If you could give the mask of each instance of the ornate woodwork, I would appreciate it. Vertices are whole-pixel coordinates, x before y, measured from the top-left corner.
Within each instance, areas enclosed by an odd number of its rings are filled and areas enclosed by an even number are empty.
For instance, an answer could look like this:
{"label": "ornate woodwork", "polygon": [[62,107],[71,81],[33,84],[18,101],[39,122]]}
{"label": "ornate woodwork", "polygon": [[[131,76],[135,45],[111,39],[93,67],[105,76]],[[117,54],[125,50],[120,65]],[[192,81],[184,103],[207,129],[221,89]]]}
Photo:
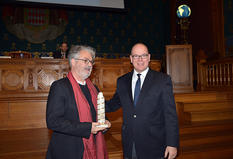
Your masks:
{"label": "ornate woodwork", "polygon": [[[45,112],[48,93],[51,83],[56,80],[66,76],[69,70],[68,60],[56,59],[33,59],[29,60],[25,59],[0,59],[0,126],[0,130],[25,129],[46,127],[45,116]],[[93,70],[92,74],[90,78],[98,87],[104,94],[106,99],[110,98],[115,91],[117,77],[133,69],[128,58],[116,59],[107,59],[97,58]],[[152,69],[159,71],[160,69],[160,61],[152,60],[151,61],[150,65]]]}
{"label": "ornate woodwork", "polygon": [[[24,59],[0,59],[0,92],[5,94],[1,94],[1,96],[6,96],[9,92],[10,94],[23,93],[37,93],[44,92],[48,93],[51,83],[56,80],[66,76],[69,70],[68,60],[52,59],[34,59],[30,60]],[[94,66],[92,75],[91,76],[91,80],[98,86],[100,90],[105,92],[107,95],[111,95],[115,89],[116,85],[116,79],[121,75],[130,71],[132,67],[128,58],[116,59],[107,59],[97,58]],[[160,72],[160,61],[156,60],[151,60],[150,67]]]}

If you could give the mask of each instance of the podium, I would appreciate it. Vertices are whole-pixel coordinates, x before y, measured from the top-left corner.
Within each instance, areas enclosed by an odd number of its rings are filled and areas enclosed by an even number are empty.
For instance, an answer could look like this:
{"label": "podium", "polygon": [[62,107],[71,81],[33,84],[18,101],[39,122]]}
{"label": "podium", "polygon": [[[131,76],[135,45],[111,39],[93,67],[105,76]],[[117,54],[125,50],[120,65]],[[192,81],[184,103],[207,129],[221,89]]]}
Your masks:
{"label": "podium", "polygon": [[167,45],[166,48],[166,65],[167,75],[168,73],[171,77],[173,83],[173,87],[174,93],[179,93],[192,92],[193,90],[193,73],[192,54],[192,45]]}

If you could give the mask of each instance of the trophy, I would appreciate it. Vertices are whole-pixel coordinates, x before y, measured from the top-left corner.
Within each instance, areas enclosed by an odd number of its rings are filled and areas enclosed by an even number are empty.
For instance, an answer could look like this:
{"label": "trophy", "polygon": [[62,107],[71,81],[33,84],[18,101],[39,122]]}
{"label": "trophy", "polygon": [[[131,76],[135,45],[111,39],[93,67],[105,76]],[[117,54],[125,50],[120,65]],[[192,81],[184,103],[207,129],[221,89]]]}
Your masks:
{"label": "trophy", "polygon": [[99,92],[97,98],[97,122],[101,123],[101,125],[96,126],[98,127],[108,127],[107,123],[106,125],[105,122],[105,100],[102,92]]}

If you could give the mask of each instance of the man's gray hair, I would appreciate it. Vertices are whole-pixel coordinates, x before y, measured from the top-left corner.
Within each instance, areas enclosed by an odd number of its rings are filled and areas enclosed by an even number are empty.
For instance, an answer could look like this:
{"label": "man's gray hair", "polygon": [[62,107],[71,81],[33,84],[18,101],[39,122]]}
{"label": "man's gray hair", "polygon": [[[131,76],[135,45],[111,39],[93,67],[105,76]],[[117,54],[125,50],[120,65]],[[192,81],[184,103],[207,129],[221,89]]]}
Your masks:
{"label": "man's gray hair", "polygon": [[72,59],[76,59],[79,58],[80,54],[80,51],[84,50],[89,52],[91,54],[92,58],[93,61],[95,58],[96,50],[93,48],[89,46],[81,45],[73,45],[73,47],[72,45],[68,55],[69,64],[71,67],[71,61]]}

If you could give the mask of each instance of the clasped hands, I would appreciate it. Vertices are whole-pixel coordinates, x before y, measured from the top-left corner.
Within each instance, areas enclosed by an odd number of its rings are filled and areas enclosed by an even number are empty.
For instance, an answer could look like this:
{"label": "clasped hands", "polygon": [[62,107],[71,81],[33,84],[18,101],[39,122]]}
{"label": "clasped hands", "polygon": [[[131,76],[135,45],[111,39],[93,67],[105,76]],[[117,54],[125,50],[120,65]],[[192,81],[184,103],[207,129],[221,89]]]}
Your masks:
{"label": "clasped hands", "polygon": [[105,131],[103,130],[107,129],[111,127],[111,123],[107,120],[106,119],[104,124],[108,125],[106,126],[108,127],[97,127],[97,126],[102,124],[97,122],[92,122],[92,126],[91,131],[92,134],[97,134],[99,130],[100,131]]}

